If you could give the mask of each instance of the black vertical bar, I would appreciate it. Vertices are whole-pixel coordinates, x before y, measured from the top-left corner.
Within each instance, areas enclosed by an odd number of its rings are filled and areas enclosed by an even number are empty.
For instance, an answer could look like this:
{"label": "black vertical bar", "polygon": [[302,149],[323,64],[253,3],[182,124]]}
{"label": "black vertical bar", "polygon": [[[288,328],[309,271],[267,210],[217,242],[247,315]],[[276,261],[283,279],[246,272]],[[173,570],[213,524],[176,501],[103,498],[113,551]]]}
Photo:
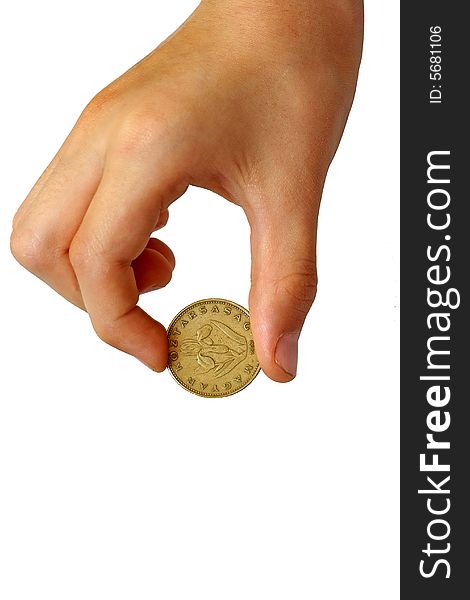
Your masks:
{"label": "black vertical bar", "polygon": [[[406,599],[460,599],[469,595],[470,563],[469,535],[470,509],[470,396],[465,376],[470,373],[469,330],[470,197],[467,180],[470,174],[470,153],[468,147],[469,109],[465,91],[470,70],[469,25],[465,17],[467,3],[430,0],[419,2],[401,1],[401,436],[401,598]],[[420,457],[423,453],[425,466],[436,460],[438,470],[449,464],[450,470],[427,471],[420,468]],[[439,291],[451,306],[439,305]],[[423,379],[419,377],[446,377],[450,379]],[[436,349],[450,354],[432,354]],[[427,173],[430,162],[437,166]],[[438,447],[426,447],[438,442],[443,444]]]}

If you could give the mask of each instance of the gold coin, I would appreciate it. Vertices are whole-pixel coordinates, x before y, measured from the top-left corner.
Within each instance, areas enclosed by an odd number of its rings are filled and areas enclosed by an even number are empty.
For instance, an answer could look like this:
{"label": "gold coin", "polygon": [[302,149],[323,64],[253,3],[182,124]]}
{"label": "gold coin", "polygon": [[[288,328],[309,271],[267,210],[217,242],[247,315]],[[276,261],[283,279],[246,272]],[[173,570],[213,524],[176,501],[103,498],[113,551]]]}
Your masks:
{"label": "gold coin", "polygon": [[222,299],[203,299],[184,308],[173,320],[168,329],[169,358],[168,367],[171,373],[178,383],[190,392],[206,397],[225,397],[240,391],[253,381],[260,369],[255,350],[248,311],[234,302]]}

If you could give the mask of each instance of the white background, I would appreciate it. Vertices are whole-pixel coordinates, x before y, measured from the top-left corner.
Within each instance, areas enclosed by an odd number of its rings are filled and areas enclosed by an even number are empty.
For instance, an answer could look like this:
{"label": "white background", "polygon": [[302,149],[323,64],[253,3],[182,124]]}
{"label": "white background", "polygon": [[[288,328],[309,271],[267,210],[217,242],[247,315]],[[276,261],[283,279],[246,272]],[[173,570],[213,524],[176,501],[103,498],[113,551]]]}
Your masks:
{"label": "white background", "polygon": [[[196,1],[160,2],[107,0],[71,2],[18,0],[4,8],[0,28],[1,57],[0,334],[0,598],[4,600],[237,599],[398,599],[398,3],[367,2],[364,56],[355,104],[341,145],[327,181],[319,222],[319,293],[301,338],[299,372],[293,384],[275,384],[262,374],[244,392],[223,400],[197,398],[179,387],[167,372],[159,375],[96,339],[86,316],[21,268],[9,254],[8,241],[13,213],[55,153],[88,100],[174,30],[196,6]],[[174,250],[178,265],[169,288],[146,297],[141,304],[166,325],[183,306],[202,297],[226,297],[247,306],[249,279],[249,232],[242,210],[206,191],[192,189],[170,208],[170,222],[160,235]],[[205,278],[189,267],[195,250],[184,242],[187,233],[196,238],[199,226],[209,215],[214,223],[228,218],[241,244],[223,259],[216,254]],[[212,237],[222,242],[222,231],[214,227]]]}

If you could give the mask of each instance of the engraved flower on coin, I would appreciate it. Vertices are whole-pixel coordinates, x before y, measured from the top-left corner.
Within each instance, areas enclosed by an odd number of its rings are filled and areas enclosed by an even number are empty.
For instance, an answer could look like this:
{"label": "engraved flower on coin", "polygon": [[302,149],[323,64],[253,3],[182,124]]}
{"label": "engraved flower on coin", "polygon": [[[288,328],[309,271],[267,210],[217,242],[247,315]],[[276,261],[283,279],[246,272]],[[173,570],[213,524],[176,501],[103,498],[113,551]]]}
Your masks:
{"label": "engraved flower on coin", "polygon": [[198,365],[194,373],[201,374],[205,374],[213,371],[216,378],[222,377],[228,373],[247,357],[247,341],[245,337],[237,333],[226,325],[218,321],[211,320],[210,324],[206,324],[196,331],[196,337],[183,341],[181,347],[182,354],[195,357]]}

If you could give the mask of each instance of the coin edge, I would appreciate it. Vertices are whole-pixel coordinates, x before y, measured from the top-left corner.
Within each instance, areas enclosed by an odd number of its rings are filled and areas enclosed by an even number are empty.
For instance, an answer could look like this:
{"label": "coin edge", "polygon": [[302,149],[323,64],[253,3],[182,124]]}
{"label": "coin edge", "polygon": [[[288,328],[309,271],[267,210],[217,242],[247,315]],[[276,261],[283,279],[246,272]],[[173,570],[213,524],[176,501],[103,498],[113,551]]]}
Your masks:
{"label": "coin edge", "polygon": [[[199,392],[192,389],[179,380],[171,368],[168,362],[167,368],[173,378],[177,383],[179,385],[189,392],[200,397],[211,398],[223,398],[234,395],[248,387],[256,378],[261,370],[261,367],[257,356],[258,368],[250,381],[243,386],[229,393],[225,393],[221,395],[215,395]],[[206,298],[194,302],[188,305],[178,312],[169,325],[167,329],[167,338],[169,341],[169,333],[171,328],[180,316],[184,313],[202,303],[211,302],[218,302],[232,305],[247,314],[251,321],[251,317],[248,310],[235,302],[221,298]]]}

